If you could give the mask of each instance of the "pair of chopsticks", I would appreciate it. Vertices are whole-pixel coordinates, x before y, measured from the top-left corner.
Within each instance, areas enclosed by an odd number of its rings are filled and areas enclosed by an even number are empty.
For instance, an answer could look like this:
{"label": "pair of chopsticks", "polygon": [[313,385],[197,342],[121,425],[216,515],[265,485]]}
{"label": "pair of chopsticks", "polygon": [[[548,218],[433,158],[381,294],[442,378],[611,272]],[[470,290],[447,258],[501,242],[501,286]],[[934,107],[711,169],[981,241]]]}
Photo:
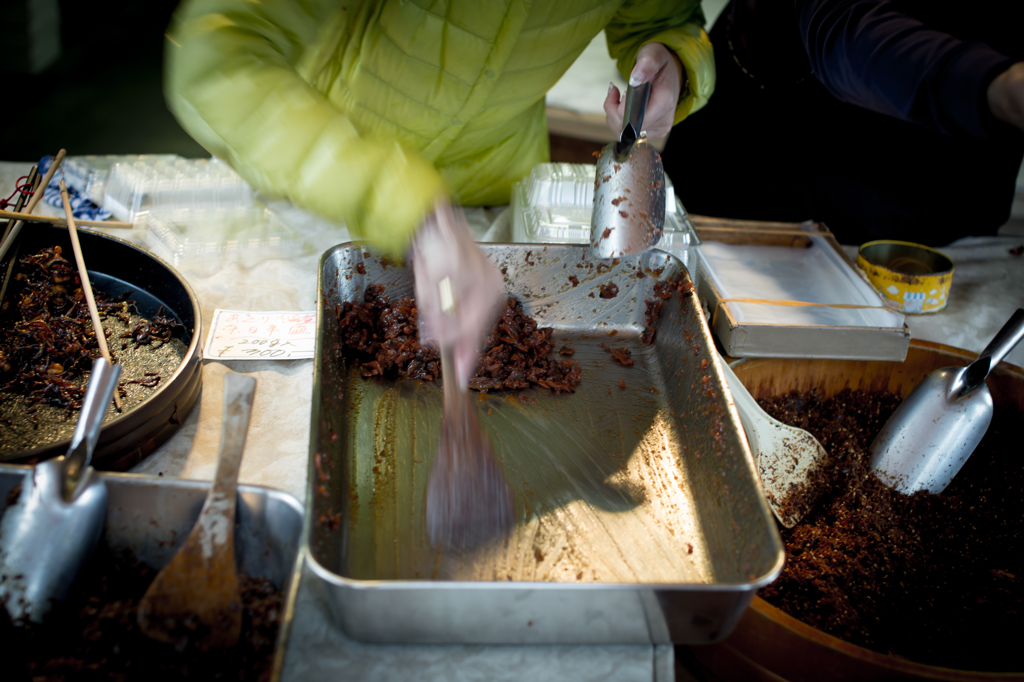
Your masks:
{"label": "pair of chopsticks", "polygon": [[[102,355],[111,365],[115,364],[110,354],[96,304],[91,284],[84,260],[66,186],[63,179],[58,182],[66,221],[83,289],[97,341]],[[9,226],[0,250],[1,261],[25,223],[39,217],[31,215],[46,188],[64,159],[66,151],[62,148],[55,157],[52,164],[29,201],[25,213],[30,215]],[[116,388],[113,395],[116,408],[122,410],[121,401]],[[19,205],[15,213],[20,213],[21,206]]]}

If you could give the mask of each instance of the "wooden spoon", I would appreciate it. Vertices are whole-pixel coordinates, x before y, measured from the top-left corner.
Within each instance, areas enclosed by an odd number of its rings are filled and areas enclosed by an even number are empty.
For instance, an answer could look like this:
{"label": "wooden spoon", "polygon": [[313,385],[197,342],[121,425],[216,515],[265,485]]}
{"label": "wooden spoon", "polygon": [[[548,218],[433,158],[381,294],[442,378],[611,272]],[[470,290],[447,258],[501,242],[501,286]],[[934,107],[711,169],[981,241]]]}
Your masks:
{"label": "wooden spoon", "polygon": [[256,382],[253,378],[231,372],[225,378],[223,428],[216,475],[195,526],[183,545],[150,585],[139,605],[137,617],[141,631],[152,639],[174,644],[179,650],[190,644],[202,651],[235,646],[240,635],[242,613],[234,551],[234,522],[238,473],[251,413]]}

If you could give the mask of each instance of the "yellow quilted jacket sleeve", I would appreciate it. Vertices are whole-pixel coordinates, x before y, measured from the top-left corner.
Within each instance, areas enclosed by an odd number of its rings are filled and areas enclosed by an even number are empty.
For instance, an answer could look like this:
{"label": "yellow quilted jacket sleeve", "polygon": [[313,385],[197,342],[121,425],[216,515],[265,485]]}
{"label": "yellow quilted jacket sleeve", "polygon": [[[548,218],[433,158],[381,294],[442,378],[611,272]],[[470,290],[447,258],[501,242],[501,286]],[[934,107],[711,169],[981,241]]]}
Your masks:
{"label": "yellow quilted jacket sleeve", "polygon": [[677,123],[706,104],[715,88],[715,71],[713,50],[709,37],[702,28],[704,21],[699,0],[677,0],[673,3],[662,0],[638,0],[625,3],[605,30],[610,57],[616,59],[619,71],[628,82],[639,48],[648,43],[662,43],[677,54],[686,72],[687,86],[680,96],[673,123]]}
{"label": "yellow quilted jacket sleeve", "polygon": [[169,31],[166,46],[165,94],[170,108],[185,129],[211,153],[226,160],[253,186],[272,195],[281,195],[328,218],[345,221],[352,232],[394,252],[402,252],[412,230],[445,190],[443,180],[428,160],[394,140],[359,134],[350,120],[299,74],[325,57],[316,51],[332,45],[331,35],[343,21],[351,21],[364,9],[354,0],[343,4],[327,0],[189,0],[180,6]]}

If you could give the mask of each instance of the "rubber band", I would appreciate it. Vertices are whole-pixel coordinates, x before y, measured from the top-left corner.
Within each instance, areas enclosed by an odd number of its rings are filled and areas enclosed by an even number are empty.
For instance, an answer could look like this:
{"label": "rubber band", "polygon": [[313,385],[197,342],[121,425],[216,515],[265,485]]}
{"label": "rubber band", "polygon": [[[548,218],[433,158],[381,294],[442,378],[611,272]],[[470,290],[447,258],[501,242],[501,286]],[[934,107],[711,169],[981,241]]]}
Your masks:
{"label": "rubber band", "polygon": [[839,309],[877,309],[896,312],[883,305],[879,306],[859,304],[825,303],[785,300],[750,298],[724,298],[717,301],[711,321],[711,328],[715,329],[718,313],[724,303],[734,302],[789,307],[823,307]]}

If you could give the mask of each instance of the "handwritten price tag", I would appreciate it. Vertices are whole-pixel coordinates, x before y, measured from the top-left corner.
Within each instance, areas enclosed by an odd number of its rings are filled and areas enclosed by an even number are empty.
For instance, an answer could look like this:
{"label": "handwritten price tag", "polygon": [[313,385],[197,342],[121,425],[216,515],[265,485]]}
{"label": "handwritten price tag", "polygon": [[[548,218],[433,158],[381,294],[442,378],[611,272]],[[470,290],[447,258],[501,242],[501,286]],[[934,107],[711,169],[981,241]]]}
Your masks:
{"label": "handwritten price tag", "polygon": [[315,348],[316,312],[251,312],[216,309],[204,352],[206,358],[218,360],[275,360],[308,359],[313,357]]}

